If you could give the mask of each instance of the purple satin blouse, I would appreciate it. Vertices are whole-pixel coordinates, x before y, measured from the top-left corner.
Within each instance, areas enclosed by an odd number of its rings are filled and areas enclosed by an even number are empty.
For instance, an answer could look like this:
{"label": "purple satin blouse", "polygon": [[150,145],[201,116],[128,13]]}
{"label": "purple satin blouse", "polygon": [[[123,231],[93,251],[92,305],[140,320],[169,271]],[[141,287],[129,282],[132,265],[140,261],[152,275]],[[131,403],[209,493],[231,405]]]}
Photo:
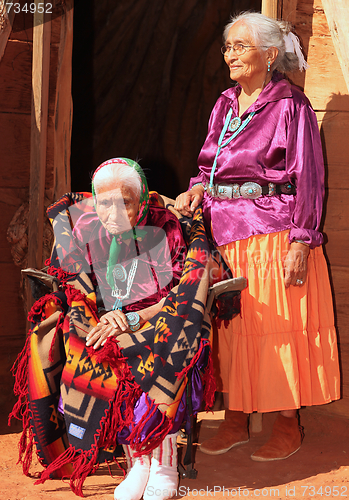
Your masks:
{"label": "purple satin blouse", "polygon": [[[252,110],[256,112],[249,124],[219,153],[213,184],[241,184],[248,181],[253,181],[264,186],[271,182],[279,184],[289,182],[296,187],[296,195],[285,195],[263,196],[255,200],[239,198],[234,200],[213,198],[205,193],[203,203],[206,224],[212,225],[213,235],[218,246],[246,238],[256,234],[265,234],[290,229],[290,242],[296,239],[303,240],[313,248],[322,244],[323,236],[318,230],[321,218],[324,192],[324,170],[321,141],[316,116],[306,96],[296,87],[290,84],[280,73],[274,72],[271,82],[265,87],[256,100],[241,117],[243,121]],[[238,97],[242,88],[238,85],[223,92],[214,107],[210,118],[207,137],[198,158],[199,175],[190,180],[189,190],[195,183],[201,182],[205,184],[209,182],[211,170],[217,149],[218,139],[223,127],[227,113],[232,107],[233,116],[238,116]],[[227,131],[223,143],[231,136],[232,132]]]}

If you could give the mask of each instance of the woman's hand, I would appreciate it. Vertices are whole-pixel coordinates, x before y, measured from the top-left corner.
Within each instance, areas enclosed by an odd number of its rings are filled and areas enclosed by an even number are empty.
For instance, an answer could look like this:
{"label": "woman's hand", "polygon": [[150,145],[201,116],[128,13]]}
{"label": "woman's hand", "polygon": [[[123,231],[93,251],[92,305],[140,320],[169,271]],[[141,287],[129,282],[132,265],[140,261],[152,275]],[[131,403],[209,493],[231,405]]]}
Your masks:
{"label": "woman's hand", "polygon": [[187,191],[179,195],[176,199],[175,203],[174,208],[183,215],[191,218],[195,210],[202,201],[204,194],[204,188],[201,184],[193,187],[190,191]]}
{"label": "woman's hand", "polygon": [[[136,333],[130,329],[126,316],[121,310],[114,310],[106,313],[101,317],[100,321],[89,333],[86,338],[86,346],[92,346],[93,344],[94,349],[104,346],[108,338],[114,336],[116,337],[124,333],[129,333],[133,334]],[[165,296],[157,303],[144,309],[137,311],[140,318],[140,326],[142,326],[161,310],[165,301]]]}
{"label": "woman's hand", "polygon": [[290,285],[297,286],[303,286],[306,280],[307,274],[307,260],[309,253],[309,247],[305,244],[298,242],[292,242],[289,250],[284,262],[284,274],[285,286],[287,289]]}
{"label": "woman's hand", "polygon": [[104,345],[108,338],[109,337],[114,336],[116,337],[121,334],[130,331],[127,319],[124,313],[118,309],[114,311],[110,311],[103,315],[99,322],[89,333],[86,338],[86,345],[89,346],[93,345],[94,349],[96,349]]}

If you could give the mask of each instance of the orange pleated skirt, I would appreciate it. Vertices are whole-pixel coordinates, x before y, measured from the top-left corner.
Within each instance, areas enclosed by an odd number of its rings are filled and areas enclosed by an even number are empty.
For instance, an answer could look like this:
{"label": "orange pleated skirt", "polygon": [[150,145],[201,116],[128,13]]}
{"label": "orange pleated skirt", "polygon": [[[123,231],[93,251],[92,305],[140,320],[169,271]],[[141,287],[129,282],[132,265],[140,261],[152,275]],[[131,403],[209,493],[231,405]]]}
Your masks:
{"label": "orange pleated skirt", "polygon": [[302,287],[290,286],[287,290],[284,285],[283,262],[289,248],[288,230],[265,235],[258,235],[222,246],[219,249],[235,276],[245,276],[249,285],[241,294],[241,314],[225,325],[218,327],[217,343],[214,349],[218,388],[228,395],[230,409],[250,413],[254,411],[265,412],[300,408],[302,406],[321,405],[340,398],[340,380],[336,333],[334,325],[333,306],[327,266],[321,246],[309,251],[307,281]]}

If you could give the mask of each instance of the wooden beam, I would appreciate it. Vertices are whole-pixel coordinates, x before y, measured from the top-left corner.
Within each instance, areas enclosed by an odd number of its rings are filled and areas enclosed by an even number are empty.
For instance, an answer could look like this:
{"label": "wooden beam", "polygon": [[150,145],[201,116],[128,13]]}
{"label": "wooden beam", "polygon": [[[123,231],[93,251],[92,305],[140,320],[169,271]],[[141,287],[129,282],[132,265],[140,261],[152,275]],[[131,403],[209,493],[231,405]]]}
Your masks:
{"label": "wooden beam", "polygon": [[281,7],[281,0],[262,0],[261,13],[269,17],[274,18],[276,19],[280,17]]}
{"label": "wooden beam", "polygon": [[12,30],[13,21],[15,15],[14,8],[10,9],[9,14],[6,9],[6,5],[4,0],[0,0],[0,62],[2,58],[7,44],[7,42],[10,34]]}
{"label": "wooden beam", "polygon": [[284,20],[292,24],[293,25],[295,25],[297,16],[297,6],[298,0],[283,0],[282,2],[281,11],[281,15],[280,17]]}
{"label": "wooden beam", "polygon": [[349,5],[347,0],[322,0],[322,4],[324,9],[334,46],[336,51],[347,87],[349,92],[349,35],[348,31],[349,15]]}
{"label": "wooden beam", "polygon": [[[46,163],[47,135],[48,103],[50,56],[51,20],[51,15],[39,13],[37,8],[34,16],[33,39],[32,82],[31,139],[30,168],[29,205],[28,248],[28,267],[41,268],[42,264],[43,230],[44,216],[45,175]],[[27,295],[29,300],[30,294]]]}
{"label": "wooden beam", "polygon": [[58,58],[57,79],[54,125],[55,123],[54,137],[54,186],[53,199],[55,200],[71,189],[70,157],[71,151],[72,120],[73,108],[71,89],[72,77],[72,58],[73,36],[73,24],[74,4],[73,0],[65,0],[64,7],[64,11],[61,16],[61,31]]}

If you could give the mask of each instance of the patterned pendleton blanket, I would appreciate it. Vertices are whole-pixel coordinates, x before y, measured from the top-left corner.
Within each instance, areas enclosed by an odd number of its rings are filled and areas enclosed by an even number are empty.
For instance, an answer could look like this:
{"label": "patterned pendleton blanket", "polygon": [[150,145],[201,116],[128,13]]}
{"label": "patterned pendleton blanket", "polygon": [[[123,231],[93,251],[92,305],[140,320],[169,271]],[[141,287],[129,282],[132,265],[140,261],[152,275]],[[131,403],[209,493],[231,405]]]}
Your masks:
{"label": "patterned pendleton blanket", "polygon": [[[20,444],[20,460],[25,474],[29,473],[34,442],[38,456],[44,468],[37,483],[53,477],[69,477],[72,490],[81,497],[84,479],[96,470],[101,461],[113,459],[120,451],[117,438],[127,439],[140,454],[148,453],[155,448],[168,432],[177,430],[178,422],[184,425],[189,418],[185,391],[190,377],[197,395],[193,410],[196,414],[204,399],[208,407],[212,402],[215,389],[210,358],[210,317],[205,308],[209,284],[232,277],[217,253],[211,251],[205,233],[201,208],[197,209],[192,220],[183,220],[183,229],[189,246],[180,283],[167,297],[162,310],[137,332],[110,339],[98,352],[85,346],[85,337],[98,321],[95,289],[86,273],[66,274],[57,264],[57,255],[68,252],[75,215],[72,206],[86,198],[86,193],[67,194],[49,209],[48,214],[53,225],[56,241],[48,272],[60,279],[60,289],[39,299],[28,315],[32,325],[24,348],[14,368],[16,374],[15,391],[18,401],[10,417],[22,418],[24,428]],[[64,416],[57,410],[60,395],[63,401]],[[135,416],[134,409],[136,404],[142,408],[141,415]],[[159,198],[153,193],[152,202],[159,203]],[[91,210],[88,203],[82,209]]]}

